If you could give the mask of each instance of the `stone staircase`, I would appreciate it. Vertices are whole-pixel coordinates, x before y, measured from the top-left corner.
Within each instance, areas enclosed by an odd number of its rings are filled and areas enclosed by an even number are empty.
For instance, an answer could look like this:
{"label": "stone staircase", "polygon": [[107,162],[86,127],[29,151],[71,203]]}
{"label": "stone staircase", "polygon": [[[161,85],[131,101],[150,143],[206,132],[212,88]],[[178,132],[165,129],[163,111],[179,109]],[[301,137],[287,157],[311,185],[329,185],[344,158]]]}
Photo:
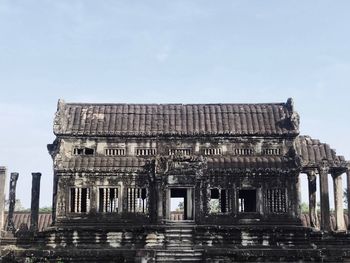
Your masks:
{"label": "stone staircase", "polygon": [[156,262],[173,262],[171,263],[180,262],[202,262],[202,253],[201,251],[191,250],[158,250],[156,254]]}
{"label": "stone staircase", "polygon": [[157,250],[156,255],[156,262],[202,262],[202,254],[201,250],[194,250],[194,243],[193,226],[190,224],[173,224],[168,226],[165,230],[165,250]]}

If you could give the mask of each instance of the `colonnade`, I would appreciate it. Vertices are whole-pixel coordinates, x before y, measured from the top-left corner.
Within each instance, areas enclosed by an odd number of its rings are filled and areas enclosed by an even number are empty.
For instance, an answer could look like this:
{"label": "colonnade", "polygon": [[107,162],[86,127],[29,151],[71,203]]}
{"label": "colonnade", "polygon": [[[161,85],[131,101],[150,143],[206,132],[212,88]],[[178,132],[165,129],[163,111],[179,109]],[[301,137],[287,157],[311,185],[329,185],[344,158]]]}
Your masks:
{"label": "colonnade", "polygon": [[[0,167],[0,237],[5,233],[2,233],[3,229],[8,232],[15,234],[16,230],[14,222],[14,216],[16,200],[16,191],[17,181],[19,177],[18,173],[10,173],[9,198],[9,203],[7,219],[7,224],[5,227],[5,220],[4,216],[5,206],[5,193],[6,171],[6,167]],[[33,233],[38,231],[39,207],[40,189],[40,185],[41,173],[32,173],[32,184],[31,207],[30,226],[28,230]]]}
{"label": "colonnade", "polygon": [[[342,174],[345,172],[343,171],[332,170],[327,164],[323,164],[317,168],[310,169],[306,169],[305,172],[307,175],[308,181],[309,203],[309,211],[310,223],[311,227],[315,227],[319,227],[321,230],[328,231],[332,230],[331,226],[329,196],[328,176],[330,173],[333,181],[334,192],[335,226],[334,231],[346,231],[347,227],[344,220],[343,197],[343,189]],[[317,213],[317,205],[316,201],[317,187],[317,183],[316,178],[318,174],[319,178],[320,200],[320,225],[318,226]],[[346,171],[347,181],[347,187],[350,188],[350,168],[348,167]],[[350,194],[348,190],[347,194],[348,206],[348,214],[350,219]]]}

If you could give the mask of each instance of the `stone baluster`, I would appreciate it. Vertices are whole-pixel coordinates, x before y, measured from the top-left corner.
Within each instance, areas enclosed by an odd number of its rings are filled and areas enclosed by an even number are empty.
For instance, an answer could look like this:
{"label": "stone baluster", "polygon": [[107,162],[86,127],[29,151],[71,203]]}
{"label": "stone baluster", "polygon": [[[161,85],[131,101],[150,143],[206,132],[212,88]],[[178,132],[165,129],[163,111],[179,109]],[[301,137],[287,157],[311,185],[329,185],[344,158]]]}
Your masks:
{"label": "stone baluster", "polygon": [[309,203],[309,209],[310,225],[315,228],[318,227],[317,218],[317,209],[316,204],[317,206],[316,200],[317,186],[316,175],[316,171],[314,170],[309,170],[308,172],[307,170],[308,183]]}
{"label": "stone baluster", "polygon": [[16,198],[16,188],[17,182],[19,175],[18,173],[11,173],[10,178],[9,197],[9,209],[8,216],[7,231],[12,231],[10,232],[15,233],[16,229],[14,223],[13,217],[15,208]]}
{"label": "stone baluster", "polygon": [[39,209],[40,189],[40,185],[41,173],[32,173],[32,184],[31,203],[31,216],[30,227],[30,231],[35,232],[39,231],[38,230]]}
{"label": "stone baluster", "polygon": [[5,193],[6,175],[6,168],[2,166],[0,168],[0,238],[2,233],[2,232],[4,229],[4,224],[5,220],[4,216],[5,204]]}
{"label": "stone baluster", "polygon": [[320,188],[321,194],[320,192],[321,210],[321,224],[320,226],[321,230],[327,231],[331,231],[330,213],[329,200],[328,178],[328,176],[329,168],[327,163],[323,162],[323,164],[319,167],[318,172],[319,170],[320,184]]}
{"label": "stone baluster", "polygon": [[338,231],[345,231],[346,229],[344,220],[343,201],[343,195],[342,178],[341,174],[342,173],[338,174],[333,173],[332,176],[333,180],[334,192],[334,201],[335,213],[336,223],[335,230]]}

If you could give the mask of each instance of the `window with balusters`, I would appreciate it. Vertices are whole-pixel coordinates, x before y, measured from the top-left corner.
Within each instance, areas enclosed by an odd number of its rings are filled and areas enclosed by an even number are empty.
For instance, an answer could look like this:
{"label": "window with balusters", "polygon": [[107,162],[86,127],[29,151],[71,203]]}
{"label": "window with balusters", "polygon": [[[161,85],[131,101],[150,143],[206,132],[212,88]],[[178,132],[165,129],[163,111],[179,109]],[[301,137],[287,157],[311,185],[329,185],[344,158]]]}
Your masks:
{"label": "window with balusters", "polygon": [[262,149],[262,155],[281,155],[282,152],[280,148],[266,148]]}
{"label": "window with balusters", "polygon": [[85,213],[89,212],[90,208],[90,189],[88,188],[83,188],[77,187],[79,188],[70,188],[70,212],[73,213]]}
{"label": "window with balusters", "polygon": [[225,213],[229,212],[229,202],[228,191],[227,189],[213,188],[211,189],[210,190],[209,208],[209,212],[210,214],[221,213]]}
{"label": "window with balusters", "polygon": [[169,149],[169,155],[173,156],[176,155],[182,155],[187,156],[191,155],[191,149],[185,148],[186,149],[173,148],[171,149]]}
{"label": "window with balusters", "polygon": [[156,149],[154,148],[140,148],[136,149],[136,155],[139,156],[151,156],[156,155]]}
{"label": "window with balusters", "polygon": [[276,188],[274,189],[267,189],[265,195],[265,206],[268,212],[271,213],[286,213],[287,211],[286,198],[286,189],[282,188]]}
{"label": "window with balusters", "polygon": [[147,213],[148,211],[148,206],[147,189],[145,188],[136,188],[131,187],[133,188],[127,188],[127,210],[128,212],[139,213]]}
{"label": "window with balusters", "polygon": [[246,156],[253,155],[254,153],[254,149],[250,148],[235,148],[234,150],[233,148],[233,153],[236,155]]}
{"label": "window with balusters", "polygon": [[221,155],[222,153],[222,149],[220,148],[204,148],[203,150],[203,154],[207,156],[210,155]]}
{"label": "window with balusters", "polygon": [[125,149],[123,148],[109,148],[105,149],[105,155],[108,156],[124,156],[125,154]]}
{"label": "window with balusters", "polygon": [[119,198],[119,192],[118,188],[99,188],[99,204],[98,211],[102,213],[117,213],[119,210],[119,202],[118,204]]}

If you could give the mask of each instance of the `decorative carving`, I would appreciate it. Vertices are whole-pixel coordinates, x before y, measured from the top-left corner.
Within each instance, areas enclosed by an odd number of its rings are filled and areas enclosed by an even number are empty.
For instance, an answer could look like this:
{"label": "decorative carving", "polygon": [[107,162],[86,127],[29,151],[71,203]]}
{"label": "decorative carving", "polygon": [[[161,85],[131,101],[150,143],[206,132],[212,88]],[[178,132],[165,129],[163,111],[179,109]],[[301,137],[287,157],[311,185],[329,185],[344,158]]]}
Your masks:
{"label": "decorative carving", "polygon": [[288,98],[286,104],[287,109],[292,112],[294,111],[294,100],[292,98]]}
{"label": "decorative carving", "polygon": [[327,173],[328,175],[330,167],[329,166],[328,160],[324,159],[323,159],[320,164],[319,167],[319,172],[322,173]]}
{"label": "decorative carving", "polygon": [[290,123],[291,126],[293,130],[299,130],[300,118],[299,114],[297,112],[293,112],[289,119]]}
{"label": "decorative carving", "polygon": [[197,174],[206,167],[206,160],[204,157],[200,156],[173,156],[168,159],[167,166],[167,173],[178,174]]}
{"label": "decorative carving", "polygon": [[53,129],[56,134],[61,132],[61,131],[65,130],[66,126],[65,113],[65,108],[66,104],[64,100],[60,99],[59,100],[57,106],[57,111],[55,114]]}

